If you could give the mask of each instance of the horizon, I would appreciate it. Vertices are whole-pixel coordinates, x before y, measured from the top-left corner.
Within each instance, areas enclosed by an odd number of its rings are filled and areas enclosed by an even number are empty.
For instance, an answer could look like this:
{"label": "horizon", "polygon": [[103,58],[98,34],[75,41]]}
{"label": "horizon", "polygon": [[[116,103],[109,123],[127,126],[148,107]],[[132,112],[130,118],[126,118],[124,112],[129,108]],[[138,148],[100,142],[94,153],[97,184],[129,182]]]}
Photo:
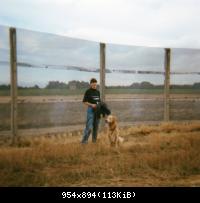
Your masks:
{"label": "horizon", "polygon": [[[89,86],[89,81],[77,80],[71,80],[67,82],[60,81],[56,80],[50,80],[44,87],[44,85],[42,86],[36,83],[32,83],[32,85],[30,85],[30,83],[25,84],[25,83],[21,85],[18,84],[17,88],[35,88],[36,85],[38,89],[39,88],[42,89],[47,88],[47,84],[48,86],[50,82],[57,82],[61,84],[63,83],[63,84],[68,86],[70,82],[84,83],[88,83]],[[137,85],[142,85],[144,83],[148,83],[149,85],[153,85],[153,87],[161,87],[165,85],[163,84],[154,84],[148,81],[143,81],[139,82],[134,82],[131,84],[127,85],[121,84],[123,85],[117,84],[119,85],[105,85],[105,87],[127,87],[136,88],[132,86]],[[194,86],[196,84],[200,84],[200,82],[193,82],[195,83],[187,84],[170,84],[170,86],[181,86],[179,87],[186,86]],[[0,86],[10,86],[10,84],[8,83],[0,83]],[[98,85],[99,86],[100,86],[99,82]]]}
{"label": "horizon", "polygon": [[[57,81],[67,83],[74,80],[87,82],[93,77],[97,78],[100,82],[100,76],[99,72],[94,71],[90,72],[91,71],[68,70],[53,68],[38,68],[19,66],[18,69],[18,82],[19,86],[25,86],[29,87],[32,86],[37,85],[41,88],[45,87],[49,81]],[[105,80],[107,86],[129,86],[134,83],[149,82],[154,85],[164,85],[164,74],[160,72],[158,73],[149,73],[145,72],[138,73],[138,71],[130,73],[127,73],[127,70],[124,72],[119,71],[119,68],[118,71],[112,71],[108,73],[106,72],[106,76]],[[191,85],[200,82],[200,72],[175,73],[171,72],[170,76],[170,80],[172,85]],[[10,84],[10,70],[9,66],[4,68],[4,74],[0,74],[0,84]],[[41,77],[44,75],[49,77]],[[0,67],[1,70],[1,64]]]}

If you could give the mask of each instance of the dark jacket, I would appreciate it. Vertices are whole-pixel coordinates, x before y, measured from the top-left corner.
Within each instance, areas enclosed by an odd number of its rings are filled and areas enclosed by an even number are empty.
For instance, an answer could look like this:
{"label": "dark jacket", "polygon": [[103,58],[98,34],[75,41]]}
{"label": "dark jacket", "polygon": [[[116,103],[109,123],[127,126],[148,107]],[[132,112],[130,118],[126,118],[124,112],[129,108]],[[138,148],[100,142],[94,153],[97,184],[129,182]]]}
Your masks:
{"label": "dark jacket", "polygon": [[106,103],[104,102],[99,102],[96,107],[95,112],[96,117],[99,119],[101,118],[101,114],[104,118],[105,116],[106,115],[110,115],[111,113],[110,109],[108,108]]}

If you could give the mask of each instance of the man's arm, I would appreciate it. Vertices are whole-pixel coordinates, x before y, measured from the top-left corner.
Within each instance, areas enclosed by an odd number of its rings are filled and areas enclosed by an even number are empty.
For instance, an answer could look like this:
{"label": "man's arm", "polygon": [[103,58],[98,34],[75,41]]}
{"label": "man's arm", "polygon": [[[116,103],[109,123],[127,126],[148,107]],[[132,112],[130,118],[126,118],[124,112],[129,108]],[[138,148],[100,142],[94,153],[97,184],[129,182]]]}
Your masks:
{"label": "man's arm", "polygon": [[96,108],[96,104],[94,104],[87,102],[83,102],[84,104],[90,107],[95,108]]}

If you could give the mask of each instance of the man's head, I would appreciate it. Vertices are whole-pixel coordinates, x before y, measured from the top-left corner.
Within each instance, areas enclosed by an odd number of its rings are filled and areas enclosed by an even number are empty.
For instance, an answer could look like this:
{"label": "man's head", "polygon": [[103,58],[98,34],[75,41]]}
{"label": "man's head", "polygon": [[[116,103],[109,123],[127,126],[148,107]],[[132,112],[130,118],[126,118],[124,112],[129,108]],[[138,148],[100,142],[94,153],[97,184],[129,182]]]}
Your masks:
{"label": "man's head", "polygon": [[94,78],[93,77],[90,81],[90,86],[92,89],[96,89],[97,87],[97,80]]}

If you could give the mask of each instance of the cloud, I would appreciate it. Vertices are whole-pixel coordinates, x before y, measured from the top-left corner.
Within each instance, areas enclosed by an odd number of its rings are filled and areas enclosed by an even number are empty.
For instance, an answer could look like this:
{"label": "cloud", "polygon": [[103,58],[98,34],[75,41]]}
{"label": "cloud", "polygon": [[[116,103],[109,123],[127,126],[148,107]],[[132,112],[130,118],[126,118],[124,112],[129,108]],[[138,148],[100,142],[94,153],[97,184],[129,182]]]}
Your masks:
{"label": "cloud", "polygon": [[[99,46],[98,42],[104,42],[108,43],[106,52],[107,56],[107,67],[115,67],[132,68],[136,67],[149,68],[159,70],[163,67],[164,61],[164,50],[150,47],[177,47],[200,48],[200,18],[199,14],[200,6],[200,1],[196,0],[118,0],[35,0],[5,0],[0,2],[0,24],[33,30],[41,32],[31,32],[26,30],[18,29],[18,59],[22,61],[43,64],[47,63],[61,65],[73,65],[91,67],[99,67]],[[191,71],[198,70],[199,66],[200,54],[198,50],[175,49],[172,52],[172,69],[183,71],[190,69]],[[0,27],[0,49],[2,58],[8,58],[8,29]],[[114,44],[137,45],[133,47],[112,45]],[[75,38],[91,40],[94,42],[74,39]],[[62,35],[63,37],[55,35],[45,33],[52,33]],[[68,36],[73,38],[68,38],[63,36]]]}
{"label": "cloud", "polygon": [[159,47],[177,47],[200,48],[200,42],[199,38],[200,34],[200,19],[199,15],[200,5],[200,1],[196,0],[133,0],[74,0],[35,0],[33,1],[19,0],[14,1],[10,0],[5,1],[1,2],[0,13],[0,24],[19,27],[39,31],[65,35],[66,36],[74,37],[97,41],[97,42],[102,41],[112,43],[137,45]]}
{"label": "cloud", "polygon": [[174,71],[185,72],[199,72],[200,70],[199,61],[200,63],[200,50],[184,49],[172,49],[171,66],[171,70]]}
{"label": "cloud", "polygon": [[[41,66],[48,65],[67,65],[80,66],[88,68],[99,68],[99,43],[56,35],[30,31],[22,29],[17,29],[17,46],[18,56],[17,54],[18,61],[30,63]],[[109,69],[122,69],[163,71],[164,67],[164,48],[157,48],[138,46],[125,46],[113,44],[106,44],[106,67]],[[190,49],[172,49],[172,54],[171,65],[172,71],[198,71],[200,58],[200,50]],[[8,28],[0,26],[0,38],[2,42],[0,46],[0,61],[9,61],[9,53]]]}
{"label": "cloud", "polygon": [[0,27],[0,49],[8,50],[9,48],[9,31],[7,27],[1,26]]}
{"label": "cloud", "polygon": [[84,40],[80,40],[67,37],[64,37],[56,35],[41,33],[28,31],[26,30],[18,29],[17,32],[18,39],[17,43],[18,51],[18,59],[21,61],[32,63],[36,65],[46,64],[55,65],[71,65],[91,67],[99,67],[99,44],[97,43]]}
{"label": "cloud", "polygon": [[107,66],[114,68],[121,68],[119,67],[129,68],[135,70],[139,69],[146,70],[162,71],[163,70],[164,58],[164,49],[156,48],[141,47],[133,46],[121,46],[110,44],[112,45],[107,45]]}
{"label": "cloud", "polygon": [[0,26],[0,61],[8,61],[10,56],[9,49],[9,32],[7,27]]}

